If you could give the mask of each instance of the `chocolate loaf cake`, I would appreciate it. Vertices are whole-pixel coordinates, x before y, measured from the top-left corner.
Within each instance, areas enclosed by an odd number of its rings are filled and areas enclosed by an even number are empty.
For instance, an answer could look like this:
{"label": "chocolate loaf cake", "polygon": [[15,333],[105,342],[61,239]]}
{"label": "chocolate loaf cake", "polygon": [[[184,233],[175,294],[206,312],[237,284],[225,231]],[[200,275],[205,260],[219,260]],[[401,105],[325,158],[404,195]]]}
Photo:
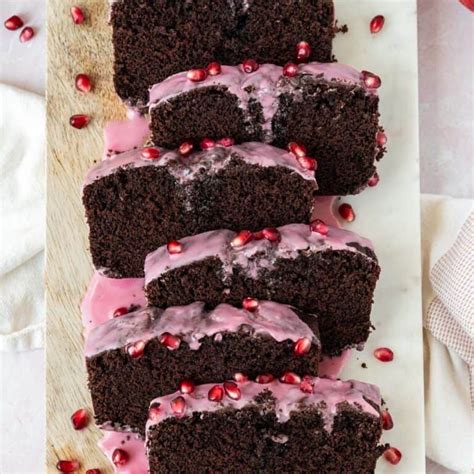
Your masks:
{"label": "chocolate loaf cake", "polygon": [[307,312],[317,314],[324,355],[339,355],[344,348],[362,345],[368,337],[371,325],[370,316],[373,294],[380,270],[370,241],[346,230],[334,228],[315,222],[312,226],[304,224],[291,224],[275,229],[266,229],[262,232],[252,233],[245,231],[238,233],[228,230],[213,231],[180,240],[180,252],[171,254],[165,245],[148,255],[145,264],[145,290],[150,305],[162,307],[185,304],[195,301],[204,301],[212,306],[225,302],[236,305],[241,304],[246,297],[271,300],[291,305]]}
{"label": "chocolate loaf cake", "polygon": [[149,87],[171,75],[192,68],[203,68],[214,61],[235,65],[249,57],[257,61],[283,65],[295,58],[297,45],[303,42],[307,47],[303,55],[305,60],[315,60],[327,62],[332,60],[332,40],[335,33],[333,0],[281,0],[277,2],[270,0],[200,0],[187,1],[149,0],[119,0],[112,3],[111,22],[113,27],[114,63],[114,82],[117,93],[124,100],[134,105],[144,105],[147,101]]}
{"label": "chocolate loaf cake", "polygon": [[[226,393],[224,387],[214,384],[197,386],[191,394],[175,393],[152,400],[147,426],[147,452],[151,474],[189,472],[300,473],[369,473],[374,471],[377,459],[385,448],[378,444],[381,436],[380,395],[377,387],[359,382],[305,377],[301,384],[289,385],[276,381],[263,385],[250,382],[239,383]],[[219,390],[223,395],[217,399],[211,395]]]}
{"label": "chocolate loaf cake", "polygon": [[219,145],[207,150],[183,155],[178,151],[172,152],[157,148],[146,148],[117,155],[103,161],[89,171],[84,184],[83,200],[90,231],[89,237],[90,249],[95,267],[110,277],[143,277],[143,265],[147,254],[172,239],[176,239],[210,230],[222,228],[256,230],[266,226],[287,224],[293,222],[309,222],[313,207],[313,199],[317,188],[314,171],[303,167],[291,153],[258,142],[226,147]]}
{"label": "chocolate loaf cake", "polygon": [[94,329],[87,338],[85,354],[90,387],[96,420],[100,426],[110,429],[129,429],[144,434],[149,403],[153,398],[173,392],[181,386],[183,392],[192,389],[193,384],[247,378],[267,381],[270,375],[291,382],[306,374],[317,375],[320,355],[320,347],[316,317],[294,310],[288,306],[272,302],[262,302],[250,310],[238,309],[226,304],[219,305],[212,311],[205,310],[204,303],[196,302],[186,306],[165,309],[149,308],[111,320]]}
{"label": "chocolate loaf cake", "polygon": [[343,195],[357,193],[363,189],[375,172],[375,162],[383,157],[386,138],[379,126],[377,88],[380,84],[380,78],[366,71],[360,72],[351,67],[337,63],[311,63],[295,66],[291,74],[284,68],[270,64],[254,65],[257,69],[249,73],[244,66],[222,66],[218,75],[209,75],[205,72],[193,79],[192,71],[178,73],[155,85],[150,92],[150,108],[152,137],[155,143],[173,148],[188,140],[198,143],[202,138],[215,139],[231,136],[238,143],[248,141],[260,141],[284,148],[290,147],[301,160],[308,156],[316,160],[319,191],[320,195]]}

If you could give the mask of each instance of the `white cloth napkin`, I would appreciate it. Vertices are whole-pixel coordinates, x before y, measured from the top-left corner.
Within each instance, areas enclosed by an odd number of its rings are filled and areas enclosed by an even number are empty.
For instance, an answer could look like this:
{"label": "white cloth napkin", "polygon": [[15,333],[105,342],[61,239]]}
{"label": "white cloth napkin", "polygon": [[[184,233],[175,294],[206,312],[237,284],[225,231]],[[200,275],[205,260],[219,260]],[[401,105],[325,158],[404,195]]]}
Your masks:
{"label": "white cloth napkin", "polygon": [[44,98],[0,83],[0,351],[23,350],[41,348],[44,343],[44,290],[43,267],[45,232],[45,187],[44,183],[45,151],[45,115]]}

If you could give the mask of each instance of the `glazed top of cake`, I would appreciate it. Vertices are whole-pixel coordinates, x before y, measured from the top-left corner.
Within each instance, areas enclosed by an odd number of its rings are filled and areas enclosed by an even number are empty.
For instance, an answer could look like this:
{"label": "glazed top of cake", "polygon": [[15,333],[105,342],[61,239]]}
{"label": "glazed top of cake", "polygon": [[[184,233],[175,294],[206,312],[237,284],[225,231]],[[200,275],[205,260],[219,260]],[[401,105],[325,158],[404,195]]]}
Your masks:
{"label": "glazed top of cake", "polygon": [[236,332],[243,328],[247,330],[251,327],[249,334],[256,336],[269,336],[279,342],[290,340],[294,342],[301,338],[308,338],[319,346],[319,340],[307,324],[302,321],[290,306],[268,301],[260,301],[257,309],[253,312],[237,308],[227,304],[222,304],[210,311],[205,309],[205,304],[201,302],[196,302],[189,305],[170,307],[164,310],[159,308],[147,308],[110,320],[103,324],[94,328],[90,333],[85,343],[85,356],[90,357],[103,352],[123,347],[138,341],[146,342],[165,333],[169,333],[178,337],[189,345],[190,349],[195,350],[199,349],[202,339],[207,336],[215,336],[228,332]]}
{"label": "glazed top of cake", "polygon": [[283,167],[299,174],[303,179],[315,181],[314,171],[307,170],[300,166],[294,155],[284,150],[266,144],[255,142],[250,142],[226,147],[219,145],[203,151],[198,151],[184,157],[176,151],[170,151],[157,147],[160,153],[159,158],[152,160],[142,158],[141,150],[137,149],[115,155],[102,161],[89,170],[84,181],[83,187],[113,173],[121,168],[137,168],[147,166],[166,166],[169,172],[181,183],[187,182],[202,174],[203,172],[214,173],[227,166],[233,157],[237,157],[249,164],[264,167]]}
{"label": "glazed top of cake", "polygon": [[147,423],[148,428],[176,415],[173,411],[170,402],[178,396],[182,396],[185,401],[185,412],[180,416],[189,416],[193,413],[200,412],[213,412],[228,408],[239,410],[254,402],[254,398],[266,390],[272,393],[275,400],[275,413],[279,422],[283,423],[289,420],[292,411],[299,411],[305,407],[315,407],[319,408],[323,417],[325,429],[331,431],[334,417],[337,413],[339,404],[345,402],[375,417],[379,418],[379,411],[372,405],[381,406],[380,392],[376,386],[352,380],[345,381],[313,377],[305,377],[301,385],[281,383],[277,380],[267,384],[260,384],[251,381],[237,384],[242,394],[238,400],[226,396],[219,402],[209,401],[208,392],[215,384],[198,385],[192,394],[182,394],[178,392],[154,399],[150,404],[159,407],[156,413]]}
{"label": "glazed top of cake", "polygon": [[183,249],[181,253],[169,254],[166,245],[159,248],[146,257],[145,266],[145,285],[168,271],[211,257],[218,257],[223,263],[224,272],[231,275],[233,266],[237,265],[246,269],[248,275],[256,279],[260,268],[272,268],[277,258],[296,258],[300,252],[311,253],[328,250],[348,250],[354,252],[360,252],[360,247],[365,247],[373,250],[372,242],[348,230],[330,227],[326,236],[312,231],[308,224],[290,224],[277,228],[281,238],[279,242],[271,242],[265,239],[258,240],[254,239],[240,247],[232,247],[231,242],[237,235],[236,231],[222,230],[211,231],[180,239]]}

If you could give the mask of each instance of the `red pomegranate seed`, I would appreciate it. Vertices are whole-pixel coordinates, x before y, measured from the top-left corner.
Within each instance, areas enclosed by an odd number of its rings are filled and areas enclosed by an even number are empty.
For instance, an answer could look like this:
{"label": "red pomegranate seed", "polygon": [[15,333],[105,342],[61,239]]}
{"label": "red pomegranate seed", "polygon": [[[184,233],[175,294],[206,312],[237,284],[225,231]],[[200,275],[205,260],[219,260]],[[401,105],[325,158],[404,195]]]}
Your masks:
{"label": "red pomegranate seed", "polygon": [[159,158],[160,154],[160,150],[154,147],[147,147],[142,149],[141,153],[141,157],[146,160],[154,160]]}
{"label": "red pomegranate seed", "polygon": [[255,60],[251,59],[247,59],[243,61],[242,66],[244,72],[249,73],[255,72],[259,67],[258,63]]}
{"label": "red pomegranate seed", "polygon": [[281,236],[279,232],[276,228],[264,228],[262,232],[265,239],[266,239],[271,242],[278,242],[281,240]]}
{"label": "red pomegranate seed", "polygon": [[373,17],[371,21],[370,22],[370,30],[372,34],[374,34],[379,32],[383,29],[385,19],[383,15],[378,15],[374,17]]}
{"label": "red pomegranate seed", "polygon": [[328,226],[325,223],[325,222],[319,219],[314,219],[310,224],[310,228],[312,232],[314,232],[318,233],[322,235],[327,235],[329,230]]}
{"label": "red pomegranate seed", "polygon": [[296,46],[296,56],[297,62],[301,63],[302,62],[306,62],[309,58],[312,52],[309,43],[308,43],[304,41],[300,41]]}
{"label": "red pomegranate seed", "polygon": [[376,89],[380,87],[381,85],[381,81],[380,77],[368,71],[361,71],[361,78],[368,89]]}
{"label": "red pomegranate seed", "polygon": [[338,211],[341,217],[345,220],[349,222],[351,222],[355,220],[355,213],[351,205],[347,203],[344,203],[339,206]]}
{"label": "red pomegranate seed", "polygon": [[72,473],[77,471],[80,467],[80,463],[76,460],[59,460],[56,465],[57,470],[64,473]]}
{"label": "red pomegranate seed", "polygon": [[312,171],[312,170],[316,170],[317,166],[317,162],[316,159],[310,157],[304,156],[306,157],[297,157],[298,162],[302,168]]}
{"label": "red pomegranate seed", "polygon": [[128,313],[128,308],[124,307],[120,307],[116,309],[113,314],[113,318],[121,317],[122,316]]}
{"label": "red pomegranate seed", "polygon": [[384,430],[390,430],[393,428],[394,424],[393,425],[393,420],[390,413],[386,410],[383,410],[381,413],[382,427]]}
{"label": "red pomegranate seed", "polygon": [[204,69],[192,69],[187,72],[187,79],[188,79],[194,82],[200,82],[204,80],[207,76],[207,71]]}
{"label": "red pomegranate seed", "polygon": [[294,63],[288,62],[283,68],[283,75],[287,76],[288,77],[294,77],[298,75],[298,65]]}
{"label": "red pomegranate seed", "polygon": [[307,155],[307,151],[306,147],[302,144],[297,142],[290,142],[287,146],[288,151],[298,157],[304,157]]}
{"label": "red pomegranate seed", "polygon": [[101,470],[96,468],[92,469],[88,469],[86,472],[86,474],[101,474]]}
{"label": "red pomegranate seed", "polygon": [[241,397],[241,392],[239,388],[235,382],[231,382],[229,381],[224,383],[224,389],[227,396],[233,400],[239,400]]}
{"label": "red pomegranate seed", "polygon": [[71,126],[78,129],[82,129],[88,125],[90,121],[90,117],[87,115],[81,114],[77,114],[70,117],[69,122]]}
{"label": "red pomegranate seed", "polygon": [[179,241],[175,240],[172,240],[167,243],[167,250],[169,254],[177,254],[182,253],[183,249],[183,245]]}
{"label": "red pomegranate seed", "polygon": [[155,422],[159,419],[161,412],[160,404],[158,403],[153,403],[150,407],[148,411],[148,419]]}
{"label": "red pomegranate seed", "polygon": [[251,312],[257,311],[259,304],[258,300],[250,297],[246,297],[243,301],[242,304],[243,308],[248,311]]}
{"label": "red pomegranate seed", "polygon": [[28,26],[24,28],[23,29],[20,34],[20,42],[24,43],[25,42],[29,41],[34,35],[34,29]]}
{"label": "red pomegranate seed", "polygon": [[376,141],[379,146],[385,146],[387,142],[387,138],[384,132],[380,131],[377,131],[376,136]]}
{"label": "red pomegranate seed", "polygon": [[182,396],[178,396],[170,402],[171,410],[172,408],[173,413],[179,416],[184,414],[186,406],[186,404],[185,400]]}
{"label": "red pomegranate seed", "polygon": [[213,148],[216,146],[216,142],[213,140],[209,138],[204,138],[200,143],[200,148],[203,150],[205,150]]}
{"label": "red pomegranate seed", "polygon": [[18,29],[22,27],[24,23],[20,17],[16,15],[14,15],[4,21],[4,26],[9,30],[13,31]]}
{"label": "red pomegranate seed", "polygon": [[305,393],[313,393],[313,385],[309,376],[305,376],[301,382],[300,385],[300,390]]}
{"label": "red pomegranate seed", "polygon": [[233,377],[236,382],[239,383],[243,383],[248,381],[248,377],[245,374],[241,373],[235,373]]}
{"label": "red pomegranate seed", "polygon": [[117,467],[121,467],[126,465],[128,463],[129,459],[129,453],[124,450],[118,448],[113,451],[112,456],[112,460],[113,464]]}
{"label": "red pomegranate seed", "polygon": [[273,381],[274,379],[273,375],[269,374],[261,374],[256,377],[255,381],[260,384],[267,384]]}
{"label": "red pomegranate seed", "polygon": [[294,350],[295,354],[299,356],[307,354],[310,350],[311,346],[311,341],[310,339],[305,337],[306,338],[301,338],[297,340],[294,346]]}
{"label": "red pomegranate seed", "polygon": [[137,359],[143,356],[144,355],[144,351],[146,344],[144,341],[140,340],[135,342],[128,345],[126,349],[129,356],[135,359]]}
{"label": "red pomegranate seed", "polygon": [[92,88],[92,84],[89,76],[85,74],[82,73],[77,75],[75,81],[76,89],[82,92],[86,93],[90,92]]}
{"label": "red pomegranate seed", "polygon": [[286,372],[280,379],[281,382],[287,384],[301,384],[301,378],[296,374],[292,372]]}
{"label": "red pomegranate seed", "polygon": [[186,141],[181,144],[178,149],[179,153],[183,156],[185,156],[189,155],[192,151],[194,147],[192,142]]}
{"label": "red pomegranate seed", "polygon": [[373,176],[369,179],[368,184],[369,187],[374,187],[378,184],[380,179],[378,174],[376,171]]}
{"label": "red pomegranate seed", "polygon": [[160,337],[160,343],[166,347],[171,350],[175,350],[179,348],[181,341],[179,337],[169,334],[171,333],[165,332]]}
{"label": "red pomegranate seed", "polygon": [[184,394],[190,394],[194,392],[195,388],[195,386],[193,382],[189,380],[182,380],[179,387],[180,392]]}
{"label": "red pomegranate seed", "polygon": [[263,231],[258,231],[253,233],[253,240],[260,240],[264,239],[264,236]]}
{"label": "red pomegranate seed", "polygon": [[402,457],[401,453],[397,448],[391,447],[384,452],[384,458],[389,462],[394,465],[398,464]]}
{"label": "red pomegranate seed", "polygon": [[381,347],[374,350],[374,356],[380,361],[385,362],[389,362],[393,360],[394,356],[394,355],[393,351],[389,348],[385,347]]}
{"label": "red pomegranate seed", "polygon": [[224,137],[226,138],[219,139],[217,143],[225,147],[229,147],[234,145],[235,144],[235,140],[234,139],[229,137]]}
{"label": "red pomegranate seed", "polygon": [[252,240],[253,237],[253,233],[247,230],[241,230],[231,242],[231,246],[234,247],[239,247],[243,246]]}
{"label": "red pomegranate seed", "polygon": [[474,0],[459,0],[461,4],[467,8],[471,11],[474,12]]}
{"label": "red pomegranate seed", "polygon": [[89,416],[87,410],[83,408],[82,408],[73,413],[74,414],[70,417],[72,422],[74,430],[81,430],[87,426],[89,422]]}
{"label": "red pomegranate seed", "polygon": [[210,63],[209,63],[206,69],[209,76],[215,76],[220,74],[221,72],[221,64],[218,62],[212,62]]}
{"label": "red pomegranate seed", "polygon": [[72,6],[70,10],[73,21],[76,24],[82,24],[84,21],[85,17],[83,12],[81,8],[76,6]]}
{"label": "red pomegranate seed", "polygon": [[222,400],[224,396],[224,389],[222,386],[218,385],[214,385],[209,391],[208,393],[208,397],[210,401],[218,402]]}

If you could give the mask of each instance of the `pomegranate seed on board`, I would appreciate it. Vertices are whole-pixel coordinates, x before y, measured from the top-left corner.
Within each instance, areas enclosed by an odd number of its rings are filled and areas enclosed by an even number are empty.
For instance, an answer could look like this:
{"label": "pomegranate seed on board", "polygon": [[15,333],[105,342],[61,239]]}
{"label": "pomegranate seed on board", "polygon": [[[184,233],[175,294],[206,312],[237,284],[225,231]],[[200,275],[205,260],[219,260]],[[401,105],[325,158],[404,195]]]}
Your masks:
{"label": "pomegranate seed on board", "polygon": [[355,220],[355,214],[353,209],[351,205],[347,203],[344,203],[339,206],[338,211],[341,217],[348,222],[351,222]]}
{"label": "pomegranate seed on board", "polygon": [[267,384],[273,381],[274,379],[273,375],[269,374],[261,374],[256,377],[255,381],[260,384]]}
{"label": "pomegranate seed on board", "polygon": [[194,392],[195,386],[193,382],[189,380],[182,380],[179,387],[180,392],[184,394],[190,394]]}
{"label": "pomegranate seed on board", "polygon": [[16,15],[14,15],[4,21],[4,26],[9,30],[13,31],[18,29],[22,27],[24,23],[20,17]]}
{"label": "pomegranate seed on board", "polygon": [[87,410],[83,408],[82,408],[73,413],[74,414],[70,417],[72,422],[74,430],[81,430],[87,426],[89,422],[89,416]]}
{"label": "pomegranate seed on board", "polygon": [[215,385],[209,390],[208,395],[208,399],[211,401],[218,402],[222,400],[224,396],[224,389],[223,387],[219,385]]}
{"label": "pomegranate seed on board", "polygon": [[248,381],[248,377],[245,374],[241,373],[235,373],[233,377],[236,382],[239,383],[243,383]]}
{"label": "pomegranate seed on board", "polygon": [[75,85],[77,90],[81,92],[87,93],[91,91],[92,87],[92,84],[89,76],[85,74],[81,73],[76,76],[75,81]]}
{"label": "pomegranate seed on board", "polygon": [[129,453],[124,450],[118,448],[113,451],[112,456],[112,460],[113,464],[117,467],[121,467],[126,465],[128,463],[129,459]]}
{"label": "pomegranate seed on board", "polygon": [[378,184],[380,179],[378,174],[376,171],[373,176],[369,179],[368,184],[369,187],[374,187]]}
{"label": "pomegranate seed on board", "polygon": [[20,39],[20,42],[24,43],[32,39],[34,35],[34,31],[32,27],[27,26],[21,31],[19,39]]}
{"label": "pomegranate seed on board", "polygon": [[301,382],[300,385],[300,390],[305,393],[313,393],[313,384],[311,383],[311,379],[309,376],[305,376]]}
{"label": "pomegranate seed on board", "polygon": [[314,232],[318,233],[322,235],[327,235],[329,230],[328,226],[325,223],[325,222],[319,219],[314,219],[310,224],[310,228],[312,232]]}
{"label": "pomegranate seed on board", "polygon": [[113,318],[121,317],[122,316],[128,313],[128,308],[124,307],[120,307],[116,309],[113,314]]}
{"label": "pomegranate seed on board", "polygon": [[80,463],[76,460],[59,460],[56,465],[57,470],[64,473],[72,473],[77,471],[80,467]]}
{"label": "pomegranate seed on board", "polygon": [[250,312],[253,312],[257,310],[259,305],[259,304],[258,300],[250,297],[246,297],[243,301],[242,303],[242,307],[246,310]]}
{"label": "pomegranate seed on board", "polygon": [[301,63],[302,62],[306,62],[309,58],[311,54],[311,49],[310,44],[304,41],[300,41],[296,46],[296,56],[297,62]]}
{"label": "pomegranate seed on board", "polygon": [[368,71],[361,71],[361,78],[368,89],[376,89],[380,87],[381,85],[381,81],[380,77]]}
{"label": "pomegranate seed on board", "polygon": [[389,362],[393,360],[394,356],[394,355],[393,351],[389,348],[385,347],[381,347],[374,350],[374,355],[379,361],[384,362]]}
{"label": "pomegranate seed on board", "polygon": [[242,62],[242,67],[245,73],[250,73],[254,72],[259,69],[259,65],[258,64],[255,60],[251,59],[247,59]]}
{"label": "pomegranate seed on board", "polygon": [[192,151],[194,147],[192,142],[186,141],[181,144],[178,149],[179,153],[183,156],[185,156],[189,155]]}
{"label": "pomegranate seed on board", "polygon": [[153,160],[158,159],[160,155],[160,151],[157,148],[153,147],[146,147],[141,150],[141,155],[142,159],[149,160]]}
{"label": "pomegranate seed on board", "polygon": [[215,76],[220,74],[221,72],[221,64],[218,62],[212,62],[210,63],[209,63],[206,69],[209,76]]}
{"label": "pomegranate seed on board", "polygon": [[70,10],[71,16],[75,24],[82,24],[84,21],[85,17],[83,12],[81,8],[76,6],[72,6]]}
{"label": "pomegranate seed on board", "polygon": [[101,470],[96,468],[92,469],[88,469],[86,472],[86,474],[101,474]]}
{"label": "pomegranate seed on board", "polygon": [[203,150],[205,150],[213,148],[216,146],[216,142],[213,140],[209,138],[204,138],[200,143],[200,148]]}
{"label": "pomegranate seed on board", "polygon": [[390,413],[386,410],[383,410],[381,413],[382,427],[384,430],[390,430],[393,428],[394,424],[393,425],[393,420]]}
{"label": "pomegranate seed on board", "polygon": [[294,77],[298,75],[298,65],[294,63],[288,62],[283,68],[283,75],[287,76],[288,77]]}
{"label": "pomegranate seed on board", "polygon": [[306,156],[302,157],[297,157],[297,160],[301,167],[307,170],[316,170],[317,166],[317,162],[316,159],[309,157]]}
{"label": "pomegranate seed on board", "polygon": [[307,155],[307,151],[306,147],[302,144],[297,142],[290,142],[287,146],[288,151],[298,157],[304,157]]}
{"label": "pomegranate seed on board", "polygon": [[226,138],[219,139],[217,143],[225,147],[229,147],[234,145],[235,144],[235,140],[233,138],[229,137],[224,137]]}
{"label": "pomegranate seed on board", "polygon": [[170,402],[171,410],[172,408],[173,413],[179,416],[184,414],[186,406],[186,404],[185,400],[182,396],[178,396]]}
{"label": "pomegranate seed on board", "polygon": [[171,333],[165,332],[160,337],[160,343],[170,350],[175,350],[179,348],[181,341],[179,337],[169,334]]}
{"label": "pomegranate seed on board", "polygon": [[469,10],[474,12],[474,0],[459,0],[462,5],[469,9]]}
{"label": "pomegranate seed on board", "polygon": [[292,372],[286,372],[280,379],[281,383],[292,384],[300,384],[301,382],[301,378],[296,374]]}
{"label": "pomegranate seed on board", "polygon": [[398,464],[402,457],[401,453],[397,448],[391,447],[384,452],[384,458],[390,463],[394,465]]}
{"label": "pomegranate seed on board", "polygon": [[305,337],[306,338],[302,338],[298,339],[294,345],[294,353],[299,356],[307,354],[310,350],[311,346],[311,341],[310,339]]}
{"label": "pomegranate seed on board", "polygon": [[381,31],[384,25],[385,19],[383,15],[378,15],[374,17],[373,17],[371,21],[370,22],[370,30],[372,34],[373,34],[377,33]]}
{"label": "pomegranate seed on board", "polygon": [[233,400],[239,400],[241,397],[241,392],[239,388],[235,382],[229,382],[229,381],[224,383],[224,389],[227,396]]}
{"label": "pomegranate seed on board", "polygon": [[151,405],[148,411],[148,419],[155,422],[158,421],[159,417],[161,413],[160,405],[159,403],[155,403]]}
{"label": "pomegranate seed on board", "polygon": [[387,137],[386,137],[385,133],[379,130],[376,134],[376,141],[379,146],[383,146],[386,145],[387,141]]}
{"label": "pomegranate seed on board", "polygon": [[200,82],[207,78],[207,71],[204,69],[192,69],[187,72],[186,78],[194,82]]}
{"label": "pomegranate seed on board", "polygon": [[69,122],[72,127],[79,129],[85,128],[89,123],[91,118],[87,115],[83,114],[77,114],[70,117]]}
{"label": "pomegranate seed on board", "polygon": [[231,246],[234,247],[239,247],[243,246],[252,240],[253,236],[253,233],[247,230],[242,230],[235,236],[231,242]]}
{"label": "pomegranate seed on board", "polygon": [[281,236],[279,232],[276,228],[264,228],[262,232],[265,239],[266,239],[271,242],[278,242],[281,240]]}
{"label": "pomegranate seed on board", "polygon": [[146,344],[144,341],[140,340],[135,342],[128,345],[127,345],[126,349],[129,356],[135,359],[137,359],[143,356]]}
{"label": "pomegranate seed on board", "polygon": [[183,249],[183,245],[178,241],[176,240],[172,240],[167,243],[167,250],[170,255],[182,253]]}

